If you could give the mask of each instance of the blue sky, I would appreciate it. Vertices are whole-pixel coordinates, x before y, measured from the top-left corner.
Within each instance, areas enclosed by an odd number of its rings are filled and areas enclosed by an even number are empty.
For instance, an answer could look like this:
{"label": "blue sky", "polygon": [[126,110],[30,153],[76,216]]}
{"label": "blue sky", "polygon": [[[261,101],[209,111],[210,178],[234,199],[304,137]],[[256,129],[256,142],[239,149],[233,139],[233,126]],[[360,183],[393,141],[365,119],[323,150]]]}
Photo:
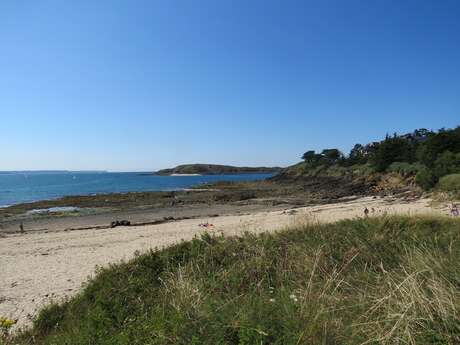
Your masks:
{"label": "blue sky", "polygon": [[387,132],[405,132],[422,127],[435,129],[460,125],[460,0],[374,0],[268,1],[192,0],[186,1],[112,0],[49,1],[2,0],[0,4],[0,89],[1,151],[0,170],[41,169],[99,169],[123,171],[153,170],[178,164],[198,162],[243,165],[288,165],[296,162],[305,150],[332,147],[347,151],[356,143],[364,143],[382,138]]}

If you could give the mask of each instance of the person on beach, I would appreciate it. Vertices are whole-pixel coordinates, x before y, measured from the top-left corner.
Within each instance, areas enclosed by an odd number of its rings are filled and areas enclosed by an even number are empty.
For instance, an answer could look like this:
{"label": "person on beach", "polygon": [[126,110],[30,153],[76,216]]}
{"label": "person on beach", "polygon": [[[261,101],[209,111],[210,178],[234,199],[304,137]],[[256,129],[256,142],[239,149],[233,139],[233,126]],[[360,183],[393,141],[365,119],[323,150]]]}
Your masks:
{"label": "person on beach", "polygon": [[20,226],[20,232],[23,233],[24,233],[24,227],[23,222],[21,222],[19,228]]}
{"label": "person on beach", "polygon": [[366,207],[365,206],[364,213],[365,217],[368,217],[369,211],[370,210]]}
{"label": "person on beach", "polygon": [[460,216],[459,215],[459,211],[456,204],[454,203],[452,203],[450,210],[451,215],[454,217]]}

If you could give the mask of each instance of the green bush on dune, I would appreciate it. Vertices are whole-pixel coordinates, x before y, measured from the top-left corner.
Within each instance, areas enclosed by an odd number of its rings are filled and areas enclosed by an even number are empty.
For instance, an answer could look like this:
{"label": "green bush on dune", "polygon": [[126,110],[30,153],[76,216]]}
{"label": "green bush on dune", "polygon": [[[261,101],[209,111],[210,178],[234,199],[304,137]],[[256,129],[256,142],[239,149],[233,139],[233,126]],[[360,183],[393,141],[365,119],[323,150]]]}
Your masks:
{"label": "green bush on dune", "polygon": [[327,225],[305,225],[273,234],[246,234],[242,237],[226,238],[208,235],[160,251],[143,254],[128,262],[101,269],[95,279],[91,280],[79,295],[60,305],[51,305],[41,311],[32,329],[17,336],[13,343],[25,344],[239,344],[460,344],[460,221],[456,219],[391,217],[343,221]]}
{"label": "green bush on dune", "polygon": [[437,187],[439,190],[449,192],[449,191],[454,192],[460,192],[460,174],[451,174],[443,177],[439,180]]}
{"label": "green bush on dune", "polygon": [[435,164],[433,170],[435,175],[439,178],[443,176],[460,172],[460,153],[453,153],[449,151],[445,151],[436,159]]}
{"label": "green bush on dune", "polygon": [[394,162],[388,167],[387,171],[390,172],[395,172],[405,177],[408,176],[415,175],[422,170],[423,170],[424,166],[418,163],[414,163],[412,164],[404,162]]}
{"label": "green bush on dune", "polygon": [[433,174],[428,168],[424,167],[422,167],[415,176],[415,182],[422,188],[426,190],[430,189],[434,186],[436,182],[436,178]]}

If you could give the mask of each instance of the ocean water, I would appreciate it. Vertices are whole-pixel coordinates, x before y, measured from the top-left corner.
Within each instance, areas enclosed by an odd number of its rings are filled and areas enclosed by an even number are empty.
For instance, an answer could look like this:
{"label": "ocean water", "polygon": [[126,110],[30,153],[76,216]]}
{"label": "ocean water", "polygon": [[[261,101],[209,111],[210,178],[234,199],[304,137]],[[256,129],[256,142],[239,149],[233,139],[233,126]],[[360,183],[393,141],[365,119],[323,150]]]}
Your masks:
{"label": "ocean water", "polygon": [[266,179],[273,174],[247,174],[225,175],[181,176],[166,176],[144,175],[137,173],[83,172],[1,172],[0,176],[0,207],[21,203],[43,200],[47,200],[72,195],[86,195],[123,192],[160,191],[178,190],[205,183],[220,181],[245,181]]}

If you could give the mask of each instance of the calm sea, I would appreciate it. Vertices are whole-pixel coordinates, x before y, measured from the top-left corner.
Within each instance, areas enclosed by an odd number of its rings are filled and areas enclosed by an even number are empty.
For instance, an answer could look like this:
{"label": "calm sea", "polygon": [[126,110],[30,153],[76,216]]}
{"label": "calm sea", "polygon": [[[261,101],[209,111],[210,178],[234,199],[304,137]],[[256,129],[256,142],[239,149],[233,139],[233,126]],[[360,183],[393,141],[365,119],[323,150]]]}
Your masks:
{"label": "calm sea", "polygon": [[1,172],[0,177],[0,207],[20,203],[51,199],[72,195],[86,195],[106,193],[123,192],[157,191],[178,190],[205,183],[219,181],[239,181],[260,180],[273,176],[269,174],[250,174],[228,175],[182,176],[165,176],[143,175],[139,173],[79,172],[20,172],[8,173]]}

